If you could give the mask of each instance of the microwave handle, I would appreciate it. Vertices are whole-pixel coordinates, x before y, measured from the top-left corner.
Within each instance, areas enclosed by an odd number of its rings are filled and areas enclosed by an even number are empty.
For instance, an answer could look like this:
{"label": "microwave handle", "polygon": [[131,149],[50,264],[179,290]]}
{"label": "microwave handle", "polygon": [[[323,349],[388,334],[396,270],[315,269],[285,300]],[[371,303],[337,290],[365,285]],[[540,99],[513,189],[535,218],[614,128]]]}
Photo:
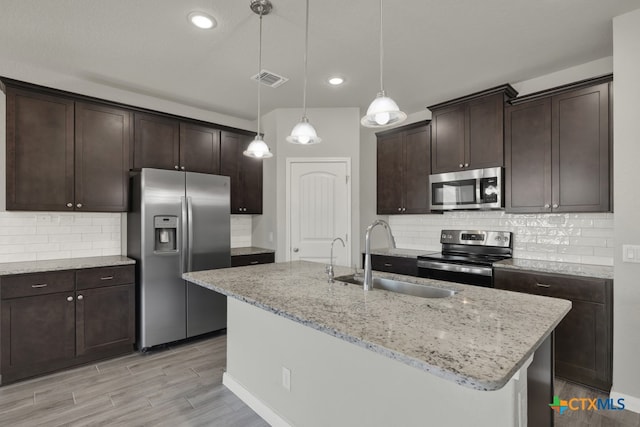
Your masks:
{"label": "microwave handle", "polygon": [[476,202],[477,204],[481,204],[483,200],[482,199],[482,178],[478,178],[476,181],[475,189],[476,195]]}

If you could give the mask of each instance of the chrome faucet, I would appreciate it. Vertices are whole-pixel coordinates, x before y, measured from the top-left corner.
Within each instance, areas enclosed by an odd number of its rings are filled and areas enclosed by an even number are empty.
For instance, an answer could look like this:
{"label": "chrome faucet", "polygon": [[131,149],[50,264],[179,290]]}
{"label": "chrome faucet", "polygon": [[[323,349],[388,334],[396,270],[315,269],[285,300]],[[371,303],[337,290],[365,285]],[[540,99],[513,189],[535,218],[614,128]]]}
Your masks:
{"label": "chrome faucet", "polygon": [[365,237],[365,257],[364,276],[364,280],[363,287],[365,291],[371,290],[373,287],[373,282],[371,262],[370,234],[374,227],[378,225],[382,225],[386,229],[388,238],[389,245],[392,249],[396,247],[395,240],[393,236],[389,225],[386,221],[382,220],[376,220],[367,227]]}
{"label": "chrome faucet", "polygon": [[328,282],[333,283],[334,281],[334,277],[333,256],[333,250],[334,244],[337,240],[341,242],[343,247],[346,247],[345,244],[344,240],[339,237],[334,239],[333,240],[331,244],[330,259],[330,264],[326,266],[326,272],[328,276]]}

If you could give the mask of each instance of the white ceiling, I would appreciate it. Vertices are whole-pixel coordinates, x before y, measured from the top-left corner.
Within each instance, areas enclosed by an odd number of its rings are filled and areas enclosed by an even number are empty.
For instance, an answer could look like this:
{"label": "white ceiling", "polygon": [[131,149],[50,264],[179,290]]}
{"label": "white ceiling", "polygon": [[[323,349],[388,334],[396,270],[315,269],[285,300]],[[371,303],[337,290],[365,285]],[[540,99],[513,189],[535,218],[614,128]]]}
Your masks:
{"label": "white ceiling", "polygon": [[[0,61],[6,59],[41,67],[100,83],[246,119],[255,119],[257,111],[257,85],[248,78],[257,72],[258,18],[249,8],[248,0],[0,0]],[[385,88],[406,113],[418,112],[426,106],[508,82],[513,83],[612,55],[612,17],[640,7],[640,0],[387,0],[384,4]],[[379,89],[378,43],[379,5],[377,0],[310,0],[309,75],[308,107],[366,107]],[[262,113],[278,108],[302,106],[302,97],[305,0],[272,0],[275,9],[263,19],[263,68],[290,78],[289,82],[275,89],[262,87]],[[194,10],[203,10],[217,17],[218,25],[214,30],[199,30],[187,23],[187,14]],[[346,83],[338,88],[329,86],[325,79],[334,73],[346,77]]]}

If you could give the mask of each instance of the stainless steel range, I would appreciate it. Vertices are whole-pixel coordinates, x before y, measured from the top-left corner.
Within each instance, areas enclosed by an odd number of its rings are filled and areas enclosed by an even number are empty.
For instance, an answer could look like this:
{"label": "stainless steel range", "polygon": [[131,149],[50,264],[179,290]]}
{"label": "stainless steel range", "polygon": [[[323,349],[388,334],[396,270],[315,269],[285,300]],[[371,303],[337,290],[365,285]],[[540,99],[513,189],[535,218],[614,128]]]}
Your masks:
{"label": "stainless steel range", "polygon": [[440,241],[442,245],[441,253],[430,254],[419,256],[417,263],[419,276],[423,277],[488,287],[492,287],[493,263],[502,260],[512,258],[512,233],[503,231],[463,230],[442,230]]}

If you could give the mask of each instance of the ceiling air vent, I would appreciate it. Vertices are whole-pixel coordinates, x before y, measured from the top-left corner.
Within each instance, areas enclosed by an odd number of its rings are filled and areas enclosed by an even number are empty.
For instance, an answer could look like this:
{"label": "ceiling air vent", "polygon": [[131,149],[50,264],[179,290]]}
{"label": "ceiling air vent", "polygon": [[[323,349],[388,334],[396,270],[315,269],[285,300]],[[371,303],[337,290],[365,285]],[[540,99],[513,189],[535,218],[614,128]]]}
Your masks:
{"label": "ceiling air vent", "polygon": [[260,73],[255,75],[250,78],[254,80],[259,80],[263,84],[270,87],[274,88],[278,87],[288,81],[289,79],[282,76],[276,74],[270,71],[262,69]]}

